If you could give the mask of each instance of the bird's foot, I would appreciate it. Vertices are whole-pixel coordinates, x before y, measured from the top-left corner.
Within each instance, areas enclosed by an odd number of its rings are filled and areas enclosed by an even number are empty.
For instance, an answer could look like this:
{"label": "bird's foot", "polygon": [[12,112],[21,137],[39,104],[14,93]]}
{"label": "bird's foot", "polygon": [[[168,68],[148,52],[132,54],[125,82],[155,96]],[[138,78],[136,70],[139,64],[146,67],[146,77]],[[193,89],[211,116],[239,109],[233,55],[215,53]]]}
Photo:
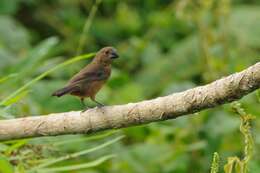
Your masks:
{"label": "bird's foot", "polygon": [[92,98],[90,99],[96,103],[98,108],[104,107],[105,105],[95,100],[95,98]]}
{"label": "bird's foot", "polygon": [[105,105],[100,103],[96,105],[98,106],[96,107],[101,108],[105,106]]}
{"label": "bird's foot", "polygon": [[89,109],[89,107],[86,107],[80,112],[83,113]]}

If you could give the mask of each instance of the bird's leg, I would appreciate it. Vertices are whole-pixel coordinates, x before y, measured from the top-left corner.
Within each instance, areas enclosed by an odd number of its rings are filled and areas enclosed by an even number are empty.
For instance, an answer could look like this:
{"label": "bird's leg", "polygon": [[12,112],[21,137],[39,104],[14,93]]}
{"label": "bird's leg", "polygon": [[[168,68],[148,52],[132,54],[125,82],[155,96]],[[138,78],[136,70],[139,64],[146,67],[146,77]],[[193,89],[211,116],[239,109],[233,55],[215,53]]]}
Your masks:
{"label": "bird's leg", "polygon": [[96,102],[98,107],[102,107],[105,106],[105,105],[95,100],[95,98],[91,97],[91,100],[95,102],[95,104]]}
{"label": "bird's leg", "polygon": [[84,101],[84,98],[80,98],[81,103],[83,107],[83,111],[81,112],[85,112],[88,108]]}
{"label": "bird's leg", "polygon": [[84,107],[85,109],[86,105],[84,101],[84,98],[80,98],[80,101],[83,107]]}

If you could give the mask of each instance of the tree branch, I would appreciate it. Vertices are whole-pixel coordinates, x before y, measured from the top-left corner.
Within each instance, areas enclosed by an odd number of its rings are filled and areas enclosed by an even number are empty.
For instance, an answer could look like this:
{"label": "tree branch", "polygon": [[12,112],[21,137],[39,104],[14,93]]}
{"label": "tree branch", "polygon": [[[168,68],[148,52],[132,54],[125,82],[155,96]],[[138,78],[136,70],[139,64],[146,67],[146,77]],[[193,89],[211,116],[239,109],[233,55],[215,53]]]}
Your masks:
{"label": "tree branch", "polygon": [[209,84],[184,91],[185,92],[174,93],[170,95],[136,103],[130,103],[125,105],[109,106],[101,108],[96,108],[90,109],[83,113],[76,111],[61,113],[55,113],[43,116],[37,116],[5,120],[0,120],[0,140],[9,140],[29,137],[46,136],[50,136],[66,134],[80,134],[84,133],[88,134],[109,129],[116,129],[121,128],[158,121],[177,118],[177,117],[200,111],[204,109],[210,108],[239,99],[245,95],[259,88],[260,88],[260,61],[254,65],[241,72],[233,74],[227,77],[218,80]]}

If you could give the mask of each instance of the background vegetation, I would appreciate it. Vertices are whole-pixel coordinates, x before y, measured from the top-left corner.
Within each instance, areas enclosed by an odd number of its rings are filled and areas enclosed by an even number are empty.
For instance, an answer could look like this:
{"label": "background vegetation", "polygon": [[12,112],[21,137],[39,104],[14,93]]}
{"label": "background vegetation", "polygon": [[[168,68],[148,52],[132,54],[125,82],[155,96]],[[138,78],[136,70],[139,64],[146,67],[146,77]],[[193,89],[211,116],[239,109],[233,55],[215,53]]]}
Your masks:
{"label": "background vegetation", "polygon": [[[81,0],[70,1],[66,0],[37,0],[0,0],[0,98],[1,103],[0,114],[2,119],[82,109],[79,100],[74,97],[69,96],[59,99],[50,96],[54,90],[64,85],[71,76],[88,63],[89,59],[78,61],[81,57],[74,59],[68,65],[60,64],[76,56],[95,52],[104,46],[110,45],[116,47],[121,57],[114,63],[112,76],[108,83],[97,96],[99,101],[108,105],[121,104],[153,98],[184,90],[210,82],[221,77],[241,70],[259,61],[260,45],[260,3],[256,0],[195,0],[151,0],[147,1],[129,0],[105,0],[101,1]],[[245,109],[241,113],[239,104],[225,106],[200,112],[198,116],[181,118],[176,120],[157,123],[89,136],[81,135],[76,135],[9,141],[0,143],[0,172],[6,173],[17,172],[87,172],[161,173],[182,172],[209,172],[213,155],[216,150],[213,166],[215,173],[219,164],[219,171],[224,172],[223,168],[230,156],[244,157],[244,146],[249,146],[249,152],[254,146],[254,153],[246,153],[246,156],[253,156],[249,162],[248,167],[251,173],[260,173],[260,133],[259,108],[260,96],[259,92],[251,94],[240,101]],[[236,112],[242,116],[250,113],[256,117],[253,121],[253,143],[250,137],[250,129],[242,131],[245,136],[245,140],[239,130],[240,119]],[[46,76],[38,76],[51,69]],[[94,106],[91,102],[87,103]]]}

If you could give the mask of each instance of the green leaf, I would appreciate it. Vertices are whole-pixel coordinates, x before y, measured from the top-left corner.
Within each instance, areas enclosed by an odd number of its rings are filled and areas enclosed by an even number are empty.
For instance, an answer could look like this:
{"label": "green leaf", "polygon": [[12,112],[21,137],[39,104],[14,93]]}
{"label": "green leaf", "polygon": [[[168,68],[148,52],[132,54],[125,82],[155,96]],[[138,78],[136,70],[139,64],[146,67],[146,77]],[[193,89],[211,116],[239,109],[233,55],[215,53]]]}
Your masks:
{"label": "green leaf", "polygon": [[8,106],[13,104],[17,102],[23,98],[28,94],[28,90],[24,90],[26,91],[23,91],[14,97],[8,100],[5,104],[5,106]]}
{"label": "green leaf", "polygon": [[58,167],[49,168],[41,169],[37,170],[40,172],[46,172],[50,173],[53,172],[70,171],[81,169],[92,168],[90,167],[95,167],[110,159],[115,157],[115,155],[107,155],[105,156],[104,156],[100,158],[93,161],[81,164],[77,164],[68,166]]}
{"label": "green leaf", "polygon": [[259,88],[256,92],[256,96],[259,103],[260,103],[260,90]]}
{"label": "green leaf", "polygon": [[0,143],[0,152],[5,151],[9,148],[8,145],[4,144],[5,143]]}
{"label": "green leaf", "polygon": [[56,142],[52,142],[52,145],[55,146],[66,145],[70,143],[84,142],[94,140],[101,139],[111,135],[115,133],[116,132],[113,131],[109,132],[97,135],[89,136],[84,137],[80,138],[65,140],[60,141]]}
{"label": "green leaf", "polygon": [[19,88],[15,91],[0,102],[0,106],[6,106],[6,104],[9,100],[13,98],[17,95],[22,92],[26,89],[30,87],[32,85],[46,76],[54,71],[58,70],[58,69],[62,68],[67,65],[74,63],[81,60],[93,57],[96,54],[92,53],[88,53],[90,54],[86,54],[74,57],[52,68],[46,71],[40,75],[30,81],[21,87]]}
{"label": "green leaf", "polygon": [[104,143],[93,148],[87,149],[82,151],[67,155],[54,159],[51,160],[41,164],[31,169],[30,171],[38,170],[38,169],[46,167],[59,162],[69,159],[75,158],[80,156],[83,155],[93,152],[108,146],[122,139],[125,136],[120,136],[116,138]]}
{"label": "green leaf", "polygon": [[225,173],[232,173],[234,166],[235,165],[238,160],[239,162],[239,158],[235,157],[229,157],[228,159],[228,163],[224,165],[224,169]]}
{"label": "green leaf", "polygon": [[23,78],[24,76],[28,76],[28,74],[32,73],[38,67],[42,61],[50,52],[55,45],[57,45],[58,41],[59,40],[55,37],[51,37],[43,41],[29,52],[29,54],[27,58],[23,58],[21,62],[17,63],[13,68],[13,71],[19,71],[19,78]]}
{"label": "green leaf", "polygon": [[14,171],[13,167],[8,161],[5,157],[1,156],[0,157],[0,173],[14,173]]}
{"label": "green leaf", "polygon": [[225,173],[232,173],[233,166],[234,160],[234,159],[229,157],[228,159],[228,163],[224,165],[224,169]]}
{"label": "green leaf", "polygon": [[0,80],[0,84],[3,83],[9,79],[16,77],[18,75],[15,73],[13,73],[8,75],[4,77],[1,77]]}
{"label": "green leaf", "polygon": [[243,170],[244,165],[245,164],[241,161],[237,161],[235,165],[235,169],[236,171],[234,172],[239,173],[244,173],[244,170],[243,172],[244,169]]}
{"label": "green leaf", "polygon": [[26,143],[27,145],[28,140],[24,139],[25,140],[19,140],[6,150],[5,153],[6,154],[8,155],[12,153],[10,152],[12,152],[17,149],[25,145]]}

